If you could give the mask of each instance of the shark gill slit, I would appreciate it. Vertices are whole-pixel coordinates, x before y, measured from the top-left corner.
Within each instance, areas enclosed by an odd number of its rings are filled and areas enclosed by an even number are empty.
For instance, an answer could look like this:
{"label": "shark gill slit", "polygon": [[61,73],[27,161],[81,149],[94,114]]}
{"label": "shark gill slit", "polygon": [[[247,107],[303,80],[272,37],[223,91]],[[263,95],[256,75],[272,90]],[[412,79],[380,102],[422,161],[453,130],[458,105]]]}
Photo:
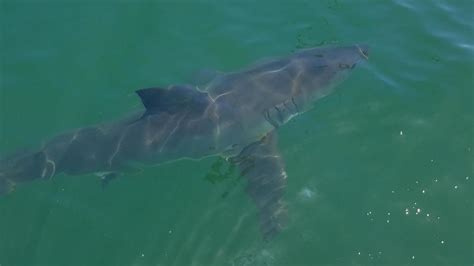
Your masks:
{"label": "shark gill slit", "polygon": [[279,128],[279,126],[277,122],[271,118],[269,110],[267,109],[265,112],[265,119],[275,128]]}
{"label": "shark gill slit", "polygon": [[299,109],[296,103],[295,102],[294,97],[291,97],[291,100],[296,109],[296,113],[298,114],[299,113]]}
{"label": "shark gill slit", "polygon": [[276,106],[274,106],[274,109],[278,112],[278,116],[280,120],[281,125],[282,124],[284,123],[284,119],[280,109]]}

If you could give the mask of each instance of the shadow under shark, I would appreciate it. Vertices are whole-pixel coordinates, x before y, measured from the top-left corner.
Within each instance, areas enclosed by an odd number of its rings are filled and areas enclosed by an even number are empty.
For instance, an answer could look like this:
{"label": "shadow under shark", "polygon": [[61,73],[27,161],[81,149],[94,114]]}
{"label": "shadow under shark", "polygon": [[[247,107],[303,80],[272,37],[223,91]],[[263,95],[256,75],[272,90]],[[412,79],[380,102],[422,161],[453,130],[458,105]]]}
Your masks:
{"label": "shadow under shark", "polygon": [[365,44],[341,47],[324,47],[301,50],[289,56],[266,61],[237,72],[217,74],[201,88],[187,85],[172,85],[167,88],[149,88],[136,91],[146,110],[125,120],[80,128],[57,136],[48,141],[39,149],[15,154],[0,160],[0,195],[11,192],[16,184],[38,179],[49,179],[58,174],[78,175],[95,172],[100,175],[104,184],[119,175],[147,165],[154,165],[180,159],[198,159],[210,156],[222,156],[239,168],[240,174],[247,180],[246,191],[258,208],[261,229],[264,239],[270,239],[284,228],[287,213],[283,198],[287,177],[282,159],[277,151],[275,131],[295,116],[308,110],[315,101],[329,94],[339,82],[345,79],[358,62],[368,58],[368,48]]}

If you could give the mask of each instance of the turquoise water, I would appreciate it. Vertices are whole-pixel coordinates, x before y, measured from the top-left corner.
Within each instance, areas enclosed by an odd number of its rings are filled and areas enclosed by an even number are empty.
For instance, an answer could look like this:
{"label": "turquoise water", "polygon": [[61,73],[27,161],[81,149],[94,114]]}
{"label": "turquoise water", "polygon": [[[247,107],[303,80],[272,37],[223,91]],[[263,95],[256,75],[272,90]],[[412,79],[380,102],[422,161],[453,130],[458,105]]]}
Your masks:
{"label": "turquoise water", "polygon": [[271,242],[264,244],[259,233],[256,209],[243,190],[244,184],[218,157],[198,161],[182,161],[153,168],[134,176],[119,178],[103,191],[96,176],[58,176],[49,182],[36,182],[21,186],[13,193],[0,199],[0,265],[362,265],[470,265],[474,263],[473,189],[474,169],[473,139],[474,7],[472,1],[343,1],[265,1],[131,2],[76,1],[67,4],[56,1],[35,2],[2,0],[0,6],[0,152],[34,144],[65,130],[119,117],[141,106],[135,89],[190,81],[193,72],[202,69],[236,70],[263,57],[287,54],[299,48],[336,44],[367,43],[371,46],[370,61],[358,67],[336,93],[318,102],[313,110],[294,119],[279,130],[279,147],[285,160],[288,176],[286,199],[289,204],[290,221],[287,229]]}

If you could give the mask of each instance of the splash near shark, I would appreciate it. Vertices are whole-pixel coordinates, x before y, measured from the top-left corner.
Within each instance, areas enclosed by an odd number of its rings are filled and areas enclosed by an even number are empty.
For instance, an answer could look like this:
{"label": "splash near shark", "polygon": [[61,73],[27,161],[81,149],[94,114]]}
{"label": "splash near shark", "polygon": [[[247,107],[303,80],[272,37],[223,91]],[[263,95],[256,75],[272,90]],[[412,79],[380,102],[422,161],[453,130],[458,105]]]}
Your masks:
{"label": "splash near shark", "polygon": [[218,73],[202,86],[182,85],[171,85],[166,88],[147,88],[136,91],[143,104],[145,110],[118,121],[83,127],[53,137],[39,148],[20,152],[0,159],[0,195],[8,194],[19,184],[39,179],[47,180],[58,174],[75,175],[94,173],[100,175],[104,184],[116,177],[141,168],[181,159],[199,159],[210,156],[221,156],[238,168],[241,176],[246,180],[246,191],[258,209],[261,231],[264,239],[271,239],[284,228],[287,214],[284,197],[287,180],[283,159],[278,152],[276,134],[279,128],[294,117],[310,109],[314,102],[332,92],[337,85],[344,80],[359,62],[368,58],[368,48],[365,44],[339,47],[321,47],[302,50],[288,56],[265,61],[237,72]]}

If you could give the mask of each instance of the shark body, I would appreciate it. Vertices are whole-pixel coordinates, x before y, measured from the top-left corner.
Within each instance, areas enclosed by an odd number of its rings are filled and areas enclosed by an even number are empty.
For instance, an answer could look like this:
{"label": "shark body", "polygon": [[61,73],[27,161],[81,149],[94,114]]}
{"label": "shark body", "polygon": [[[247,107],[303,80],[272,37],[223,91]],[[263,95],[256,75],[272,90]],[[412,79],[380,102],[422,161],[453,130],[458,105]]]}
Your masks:
{"label": "shark body", "polygon": [[143,112],[118,121],[80,128],[54,137],[38,149],[13,155],[0,160],[0,195],[12,191],[15,184],[38,179],[48,179],[60,173],[75,175],[100,172],[105,183],[119,174],[146,165],[155,165],[180,159],[199,159],[210,156],[222,156],[239,167],[241,175],[247,179],[246,190],[258,208],[260,219],[260,229],[265,239],[270,239],[284,228],[286,213],[283,197],[287,179],[283,161],[276,148],[276,130],[295,116],[305,112],[317,100],[329,94],[340,81],[344,80],[358,62],[368,57],[368,48],[364,44],[340,47],[322,47],[299,51],[289,56],[273,59],[236,72],[218,74],[201,88],[189,85],[172,85],[166,88],[149,88],[136,91],[145,108]]}

